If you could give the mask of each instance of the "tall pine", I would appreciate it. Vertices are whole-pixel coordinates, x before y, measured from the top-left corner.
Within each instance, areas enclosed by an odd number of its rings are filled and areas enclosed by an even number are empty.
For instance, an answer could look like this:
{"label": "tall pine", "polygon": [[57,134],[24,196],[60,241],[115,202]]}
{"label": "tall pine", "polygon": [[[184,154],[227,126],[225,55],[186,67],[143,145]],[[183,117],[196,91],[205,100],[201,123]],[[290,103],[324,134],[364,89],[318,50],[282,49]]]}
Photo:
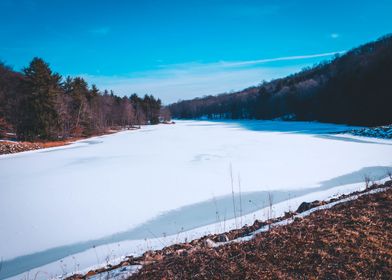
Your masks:
{"label": "tall pine", "polygon": [[20,105],[20,118],[17,127],[19,138],[26,140],[33,140],[38,138],[43,139],[53,139],[57,136],[59,127],[59,117],[56,108],[57,93],[59,95],[61,76],[52,72],[48,64],[40,58],[34,58],[28,67],[23,70],[25,78],[26,93]]}

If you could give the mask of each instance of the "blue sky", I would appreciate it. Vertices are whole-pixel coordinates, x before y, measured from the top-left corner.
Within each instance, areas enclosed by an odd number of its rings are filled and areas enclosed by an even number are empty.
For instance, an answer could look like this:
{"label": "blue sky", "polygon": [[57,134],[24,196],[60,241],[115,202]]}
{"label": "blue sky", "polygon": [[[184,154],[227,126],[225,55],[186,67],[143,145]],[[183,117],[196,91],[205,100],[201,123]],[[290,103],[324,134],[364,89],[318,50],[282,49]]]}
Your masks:
{"label": "blue sky", "polygon": [[167,103],[182,99],[234,90],[257,84],[262,81],[284,76],[321,60],[329,58],[331,53],[343,51],[375,39],[392,31],[392,1],[385,0],[329,1],[301,0],[271,1],[236,1],[226,0],[192,1],[160,1],[142,0],[138,1],[38,0],[0,0],[0,59],[18,71],[35,56],[43,57],[61,75],[80,75],[101,88],[114,89],[117,94],[150,93],[159,96]]}

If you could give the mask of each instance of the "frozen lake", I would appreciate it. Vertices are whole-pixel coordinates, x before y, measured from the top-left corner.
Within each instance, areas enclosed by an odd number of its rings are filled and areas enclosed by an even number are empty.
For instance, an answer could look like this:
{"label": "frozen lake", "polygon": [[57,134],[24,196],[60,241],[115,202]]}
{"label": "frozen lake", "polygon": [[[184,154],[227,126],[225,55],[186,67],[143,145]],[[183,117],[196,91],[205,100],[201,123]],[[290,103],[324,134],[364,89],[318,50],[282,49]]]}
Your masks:
{"label": "frozen lake", "polygon": [[378,180],[386,176],[386,171],[392,164],[392,141],[346,136],[332,136],[327,133],[347,130],[347,126],[315,123],[264,121],[217,122],[199,121],[179,121],[174,125],[146,126],[139,130],[121,132],[116,134],[84,140],[65,147],[0,156],[0,257],[3,261],[0,280],[87,250],[97,246],[129,240],[141,240],[174,234],[215,223],[220,219],[231,219],[234,215],[232,206],[230,168],[233,176],[235,190],[238,194],[240,177],[242,195],[241,210],[237,204],[237,216],[253,212],[265,206],[267,192],[273,193],[275,203],[288,201],[292,198],[342,185],[363,182],[366,175]]}

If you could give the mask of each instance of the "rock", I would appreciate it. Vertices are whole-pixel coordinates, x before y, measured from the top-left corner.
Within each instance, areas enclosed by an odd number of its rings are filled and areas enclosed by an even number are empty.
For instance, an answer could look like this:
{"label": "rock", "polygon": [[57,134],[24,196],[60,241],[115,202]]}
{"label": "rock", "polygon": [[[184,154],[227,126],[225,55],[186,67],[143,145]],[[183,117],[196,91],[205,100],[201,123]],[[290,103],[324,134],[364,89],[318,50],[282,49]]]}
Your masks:
{"label": "rock", "polygon": [[298,208],[296,212],[299,213],[305,212],[306,211],[310,209],[311,207],[311,203],[307,202],[302,202]]}
{"label": "rock", "polygon": [[204,242],[204,246],[210,248],[216,247],[216,243],[210,239],[206,239]]}
{"label": "rock", "polygon": [[175,252],[177,254],[175,255],[182,256],[187,256],[188,254],[188,252],[184,249],[180,249]]}
{"label": "rock", "polygon": [[296,212],[299,213],[301,213],[318,206],[325,204],[325,202],[316,200],[317,201],[309,202],[302,202],[300,206],[298,208]]}
{"label": "rock", "polygon": [[348,131],[348,133],[359,136],[371,137],[387,139],[392,139],[392,125],[386,125],[388,126],[384,126],[365,128]]}
{"label": "rock", "polygon": [[217,241],[220,242],[228,242],[229,240],[229,239],[226,234],[219,234],[217,237]]}
{"label": "rock", "polygon": [[251,231],[254,231],[261,228],[261,227],[265,225],[265,222],[263,222],[259,220],[256,219],[251,227]]}
{"label": "rock", "polygon": [[291,218],[295,213],[291,211],[287,212],[284,212],[284,214],[283,218],[288,219],[286,218]]}

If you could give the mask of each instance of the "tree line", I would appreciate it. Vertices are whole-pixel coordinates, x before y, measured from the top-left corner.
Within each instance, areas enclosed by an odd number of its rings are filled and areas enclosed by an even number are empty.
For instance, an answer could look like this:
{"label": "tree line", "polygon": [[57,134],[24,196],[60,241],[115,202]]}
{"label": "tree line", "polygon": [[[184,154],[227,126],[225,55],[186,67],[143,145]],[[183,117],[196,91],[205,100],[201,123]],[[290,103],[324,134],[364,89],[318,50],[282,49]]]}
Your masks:
{"label": "tree line", "polygon": [[103,133],[110,128],[124,128],[144,124],[157,124],[162,119],[170,119],[169,112],[162,107],[161,100],[151,95],[140,97],[136,94],[120,97],[106,90],[102,92],[94,84],[90,87],[82,77],[68,77],[64,78],[57,73],[53,72],[45,61],[39,58],[34,58],[29,65],[20,72],[14,71],[3,63],[0,63],[0,133],[14,131],[18,139],[22,140],[51,139],[62,139],[70,137],[87,136]]}
{"label": "tree line", "polygon": [[371,126],[392,124],[392,111],[390,107],[392,103],[392,35],[387,35],[376,41],[363,45],[348,52],[341,56],[337,55],[332,60],[323,62],[282,79],[277,79],[270,82],[264,82],[258,86],[248,88],[240,92],[211,96],[178,102],[168,106],[174,118],[199,118],[264,119],[277,119],[315,121]]}

